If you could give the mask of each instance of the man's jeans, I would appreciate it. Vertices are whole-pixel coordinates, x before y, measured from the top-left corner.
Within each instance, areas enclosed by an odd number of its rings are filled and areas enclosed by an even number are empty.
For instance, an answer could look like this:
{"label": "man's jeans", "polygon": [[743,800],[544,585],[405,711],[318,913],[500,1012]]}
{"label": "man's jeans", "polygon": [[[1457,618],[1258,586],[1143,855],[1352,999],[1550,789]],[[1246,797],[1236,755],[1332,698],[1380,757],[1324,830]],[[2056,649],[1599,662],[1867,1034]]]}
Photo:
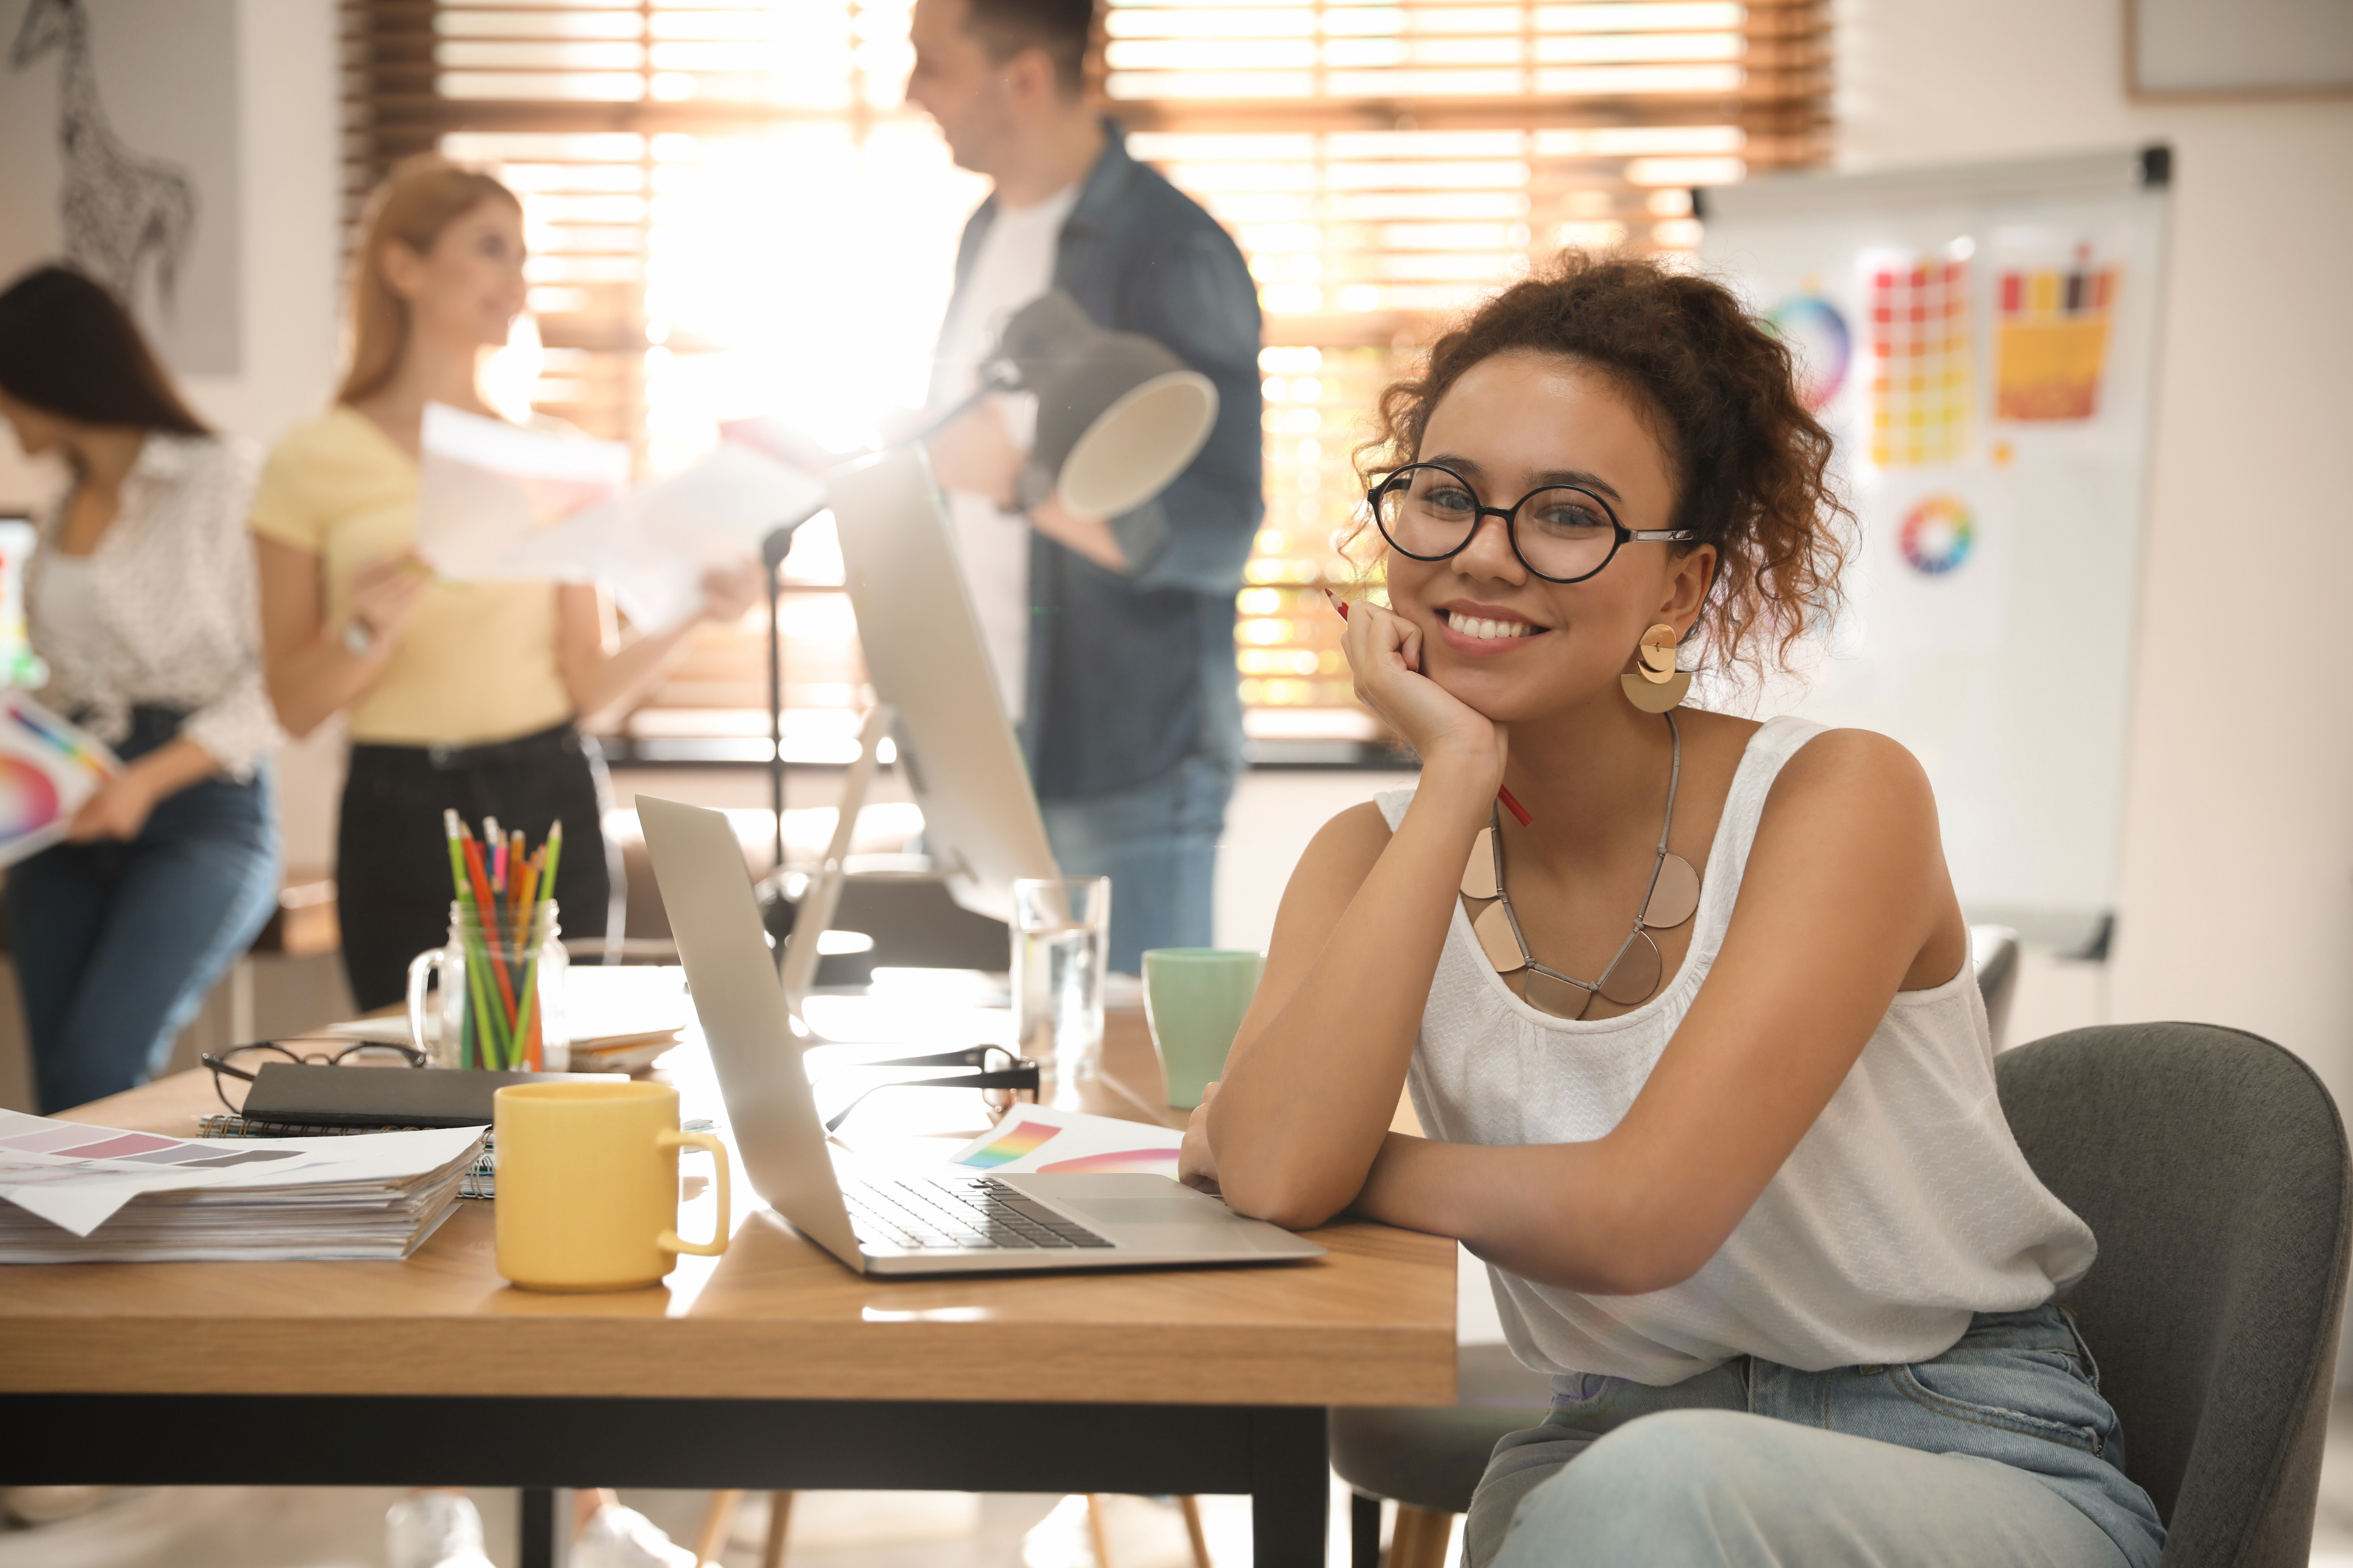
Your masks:
{"label": "man's jeans", "polygon": [[1958,1343],[1929,1363],[1806,1372],[1744,1357],[1667,1388],[1599,1377],[1561,1377],[1546,1424],[1500,1441],[1467,1520],[1464,1561],[1475,1568],[1549,1568],[1555,1565],[1803,1563],[1811,1568],[2000,1564],[2047,1568],[2156,1568],[2165,1534],[2147,1494],[2125,1476],[2117,1418],[2098,1391],[2098,1368],[2070,1320],[2052,1304],[2027,1311],[1978,1315]]}
{"label": "man's jeans", "polygon": [[1108,967],[1127,974],[1141,973],[1141,952],[1153,948],[1211,945],[1216,849],[1236,775],[1219,763],[1193,756],[1135,789],[1097,797],[1044,801],[1041,807],[1050,842],[1065,877],[1109,876],[1113,880]]}
{"label": "man's jeans", "polygon": [[[280,879],[279,844],[269,773],[242,784],[218,776],[201,781],[160,802],[135,839],[52,847],[8,869],[4,889],[7,927],[34,1056],[37,1103],[46,1115],[129,1089],[164,1068],[176,1040],[218,978],[256,937],[276,904]],[[180,714],[142,707],[134,711],[132,734],[117,751],[127,762],[164,743],[178,733]]]}

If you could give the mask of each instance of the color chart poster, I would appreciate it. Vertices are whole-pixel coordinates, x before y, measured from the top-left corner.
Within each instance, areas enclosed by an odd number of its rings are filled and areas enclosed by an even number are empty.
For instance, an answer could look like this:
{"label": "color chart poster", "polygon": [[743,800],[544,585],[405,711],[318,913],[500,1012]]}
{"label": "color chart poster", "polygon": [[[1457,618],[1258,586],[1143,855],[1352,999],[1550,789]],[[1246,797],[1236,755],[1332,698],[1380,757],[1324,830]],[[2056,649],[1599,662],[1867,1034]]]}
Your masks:
{"label": "color chart poster", "polygon": [[1837,475],[1857,519],[1842,619],[1810,653],[1803,677],[1768,689],[1757,707],[1892,734],[1921,758],[1936,784],[1949,858],[1971,919],[2004,921],[2052,946],[2082,945],[2113,905],[2167,195],[2141,180],[2137,156],[2119,153],[1964,170],[1781,178],[1710,193],[1702,259],[1734,284],[1792,352],[1800,396],[1835,437]]}

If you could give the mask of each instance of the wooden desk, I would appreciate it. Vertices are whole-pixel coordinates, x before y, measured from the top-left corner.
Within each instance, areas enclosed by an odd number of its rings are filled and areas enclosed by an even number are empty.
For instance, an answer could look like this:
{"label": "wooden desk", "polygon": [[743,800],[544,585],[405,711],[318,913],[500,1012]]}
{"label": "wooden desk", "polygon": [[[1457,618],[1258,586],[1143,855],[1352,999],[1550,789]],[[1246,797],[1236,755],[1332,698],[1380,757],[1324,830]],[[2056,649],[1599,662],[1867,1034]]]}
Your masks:
{"label": "wooden desk", "polygon": [[[85,1265],[0,1269],[0,1422],[42,1438],[17,1464],[20,1482],[717,1487],[1252,1493],[1258,1564],[1322,1563],[1327,1490],[1324,1406],[1450,1403],[1454,1394],[1454,1247],[1448,1240],[1354,1221],[1315,1232],[1328,1257],[1287,1267],[886,1281],[854,1275],[761,1207],[740,1205],[730,1252],[717,1259],[685,1258],[664,1288],[565,1297],[514,1290],[495,1274],[490,1207],[469,1203],[407,1263]],[[189,1073],[80,1109],[76,1120],[185,1134],[212,1097],[207,1076]],[[1162,1088],[1139,1015],[1114,1015],[1097,1109],[1141,1119]],[[548,1507],[526,1508],[526,1562],[553,1562]]]}

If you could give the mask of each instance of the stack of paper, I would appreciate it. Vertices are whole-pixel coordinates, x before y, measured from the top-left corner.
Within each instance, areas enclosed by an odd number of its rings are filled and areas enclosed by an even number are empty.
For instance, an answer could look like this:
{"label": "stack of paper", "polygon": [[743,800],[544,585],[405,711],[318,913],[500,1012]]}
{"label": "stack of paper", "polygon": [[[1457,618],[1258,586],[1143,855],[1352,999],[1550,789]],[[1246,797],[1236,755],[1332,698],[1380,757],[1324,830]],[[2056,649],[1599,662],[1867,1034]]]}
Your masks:
{"label": "stack of paper", "polygon": [[825,502],[822,483],[751,446],[727,441],[690,469],[632,489],[626,483],[631,463],[628,446],[518,427],[430,402],[423,414],[417,538],[417,552],[442,576],[456,581],[598,582],[612,589],[622,610],[642,632],[663,630],[699,613],[703,572],[758,557],[765,537],[780,525],[803,520]]}
{"label": "stack of paper", "polygon": [[186,1140],[0,1111],[0,1263],[403,1258],[412,1253],[448,1217],[465,1173],[480,1152],[486,1128],[469,1128],[272,1141],[260,1148],[249,1140]]}

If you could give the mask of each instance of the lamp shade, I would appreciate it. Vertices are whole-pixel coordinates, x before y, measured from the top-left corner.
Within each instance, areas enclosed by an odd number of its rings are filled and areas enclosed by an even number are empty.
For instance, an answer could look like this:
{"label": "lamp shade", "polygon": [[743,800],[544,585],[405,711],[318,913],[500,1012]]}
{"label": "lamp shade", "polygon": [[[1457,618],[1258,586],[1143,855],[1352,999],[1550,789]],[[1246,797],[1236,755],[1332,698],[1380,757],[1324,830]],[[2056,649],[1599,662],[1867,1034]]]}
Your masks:
{"label": "lamp shade", "polygon": [[1202,447],[1216,418],[1219,400],[1214,384],[1150,337],[1102,329],[1066,291],[1052,290],[1012,315],[1002,334],[997,355],[1019,389],[1037,397],[1038,414],[1031,461],[1055,478],[1062,502],[1074,512],[1103,517],[1126,511],[1153,499],[1182,472]]}

